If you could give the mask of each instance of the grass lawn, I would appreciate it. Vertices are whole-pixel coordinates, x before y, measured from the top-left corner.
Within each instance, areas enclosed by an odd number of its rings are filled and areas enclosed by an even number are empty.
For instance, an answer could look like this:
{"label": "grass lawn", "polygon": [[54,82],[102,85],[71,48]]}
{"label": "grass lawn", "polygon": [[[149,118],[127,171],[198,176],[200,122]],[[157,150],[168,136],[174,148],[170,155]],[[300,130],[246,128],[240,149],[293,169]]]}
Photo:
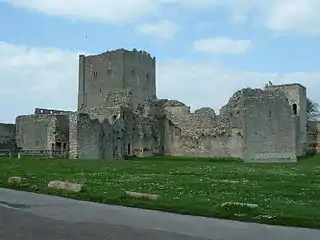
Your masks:
{"label": "grass lawn", "polygon": [[[297,163],[291,164],[263,164],[259,165],[247,164],[229,159],[197,159],[163,158],[157,158],[128,160],[122,161],[47,160],[19,159],[0,159],[0,187],[12,188],[42,193],[53,194],[79,199],[114,204],[154,209],[187,214],[274,224],[297,226],[315,228],[320,228],[320,157],[314,157],[302,159]],[[67,180],[87,185],[85,191],[78,193],[69,193],[50,190],[45,187],[50,180]],[[124,195],[125,190],[161,195],[160,200],[155,201],[143,199],[134,199]],[[20,176],[26,178],[26,182],[18,186],[8,184],[7,179],[12,176]],[[223,203],[234,202],[253,204],[258,204],[257,208]]]}

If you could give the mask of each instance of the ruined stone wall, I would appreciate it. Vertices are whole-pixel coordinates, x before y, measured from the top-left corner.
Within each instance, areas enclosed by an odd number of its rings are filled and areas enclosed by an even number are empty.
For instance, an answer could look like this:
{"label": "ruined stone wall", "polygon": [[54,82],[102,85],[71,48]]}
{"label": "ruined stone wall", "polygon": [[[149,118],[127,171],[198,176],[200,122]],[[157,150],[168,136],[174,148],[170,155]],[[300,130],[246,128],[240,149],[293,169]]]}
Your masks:
{"label": "ruined stone wall", "polygon": [[57,115],[53,118],[54,124],[54,130],[52,139],[55,145],[55,148],[59,150],[65,151],[69,150],[69,115]]}
{"label": "ruined stone wall", "polygon": [[163,107],[166,115],[169,121],[166,125],[166,141],[165,146],[171,151],[166,154],[177,156],[197,156],[204,157],[225,156],[242,157],[242,150],[243,140],[241,136],[242,129],[232,128],[230,119],[226,119],[221,116],[216,116],[213,109],[207,108],[202,108],[197,110],[192,114],[189,107],[178,101],[163,101]]}
{"label": "ruined stone wall", "polygon": [[128,90],[119,90],[115,91],[109,91],[105,96],[101,97],[100,103],[95,106],[91,108],[82,109],[79,113],[87,113],[93,119],[99,119],[100,122],[102,122],[106,119],[112,120],[111,119],[115,117],[117,117],[120,113],[121,115],[121,108],[130,108],[133,106],[131,105],[132,99],[132,92]]}
{"label": "ruined stone wall", "polygon": [[73,159],[75,158],[86,159],[99,159],[103,158],[103,153],[102,142],[103,134],[102,127],[100,123],[97,119],[93,120],[86,114],[82,114],[76,113],[69,116],[69,149],[70,147],[69,157]]}
{"label": "ruined stone wall", "polygon": [[36,114],[32,115],[24,115],[16,117],[16,138],[17,146],[22,148],[24,150],[63,150],[64,147],[66,151],[67,150],[69,139],[69,135],[68,116],[64,115],[40,114]]}
{"label": "ruined stone wall", "polygon": [[4,149],[12,150],[16,149],[16,142],[15,137],[16,129],[15,124],[12,124],[0,123],[0,150],[6,150]]}
{"label": "ruined stone wall", "polygon": [[243,110],[245,117],[244,135],[245,149],[244,159],[247,161],[260,162],[287,162],[296,161],[296,128],[295,117],[292,112],[292,109],[285,95],[282,90],[266,91],[257,89],[243,91],[244,106]]}
{"label": "ruined stone wall", "polygon": [[140,156],[163,155],[167,150],[165,144],[165,124],[168,120],[165,116],[162,109],[157,100],[149,99],[144,102],[144,104],[137,107],[134,113],[135,125],[137,130],[133,132],[133,139],[136,152],[139,148],[139,153],[134,154]]}
{"label": "ruined stone wall", "polygon": [[[70,123],[69,124],[70,129],[69,133],[70,147],[70,158],[95,159],[104,159],[108,160],[115,159],[120,159],[125,155],[132,155],[137,147],[136,143],[138,136],[138,129],[136,125],[134,125],[135,121],[135,115],[127,109],[121,107],[117,109],[115,107],[109,111],[115,111],[108,118],[100,119],[92,119],[90,115],[81,113],[72,114],[69,119]],[[135,135],[137,139],[134,139]]]}
{"label": "ruined stone wall", "polygon": [[307,148],[307,153],[310,154],[320,154],[320,122],[318,121],[309,121],[308,124],[308,129]]}
{"label": "ruined stone wall", "polygon": [[284,92],[279,90],[267,91],[259,89],[248,89],[241,89],[233,95],[225,106],[222,107],[218,116],[211,108],[201,108],[192,113],[189,107],[178,101],[166,100],[162,100],[162,107],[170,123],[165,125],[167,135],[165,138],[167,141],[165,145],[170,149],[169,155],[182,156],[193,156],[212,157],[216,156],[244,158],[249,161],[296,161],[296,128],[298,124]]}
{"label": "ruined stone wall", "polygon": [[74,113],[71,111],[60,110],[54,109],[49,109],[39,108],[35,108],[34,114],[52,114],[57,115],[59,114],[64,115],[68,115]]}
{"label": "ruined stone wall", "polygon": [[24,150],[51,150],[51,144],[50,140],[53,138],[54,126],[54,122],[52,117],[48,117],[48,115],[25,115],[16,117],[16,138],[17,146],[22,148]]}

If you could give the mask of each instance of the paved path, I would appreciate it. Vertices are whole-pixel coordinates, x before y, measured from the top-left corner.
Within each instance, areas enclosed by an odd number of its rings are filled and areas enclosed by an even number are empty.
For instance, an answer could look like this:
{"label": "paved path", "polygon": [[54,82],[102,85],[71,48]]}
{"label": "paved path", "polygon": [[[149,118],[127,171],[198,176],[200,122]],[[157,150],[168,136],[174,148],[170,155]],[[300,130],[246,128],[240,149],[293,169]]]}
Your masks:
{"label": "paved path", "polygon": [[0,240],[44,240],[56,239],[63,240],[67,239],[86,240],[96,239],[115,240],[144,240],[148,239],[153,240],[163,239],[168,240],[203,240],[207,239],[218,240],[290,240],[320,240],[320,230],[282,227],[257,224],[188,216],[145,210],[78,201],[56,197],[49,196],[3,189],[0,188]]}

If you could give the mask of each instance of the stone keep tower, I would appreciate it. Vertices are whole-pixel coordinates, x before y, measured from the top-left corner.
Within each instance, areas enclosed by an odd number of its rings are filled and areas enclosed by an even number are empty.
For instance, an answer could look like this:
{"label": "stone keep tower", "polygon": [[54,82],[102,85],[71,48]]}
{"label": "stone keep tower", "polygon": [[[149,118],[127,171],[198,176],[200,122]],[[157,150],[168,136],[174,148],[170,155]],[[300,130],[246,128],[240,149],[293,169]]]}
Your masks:
{"label": "stone keep tower", "polygon": [[297,117],[295,118],[296,124],[296,148],[297,156],[302,156],[306,154],[307,142],[307,97],[306,88],[300,84],[296,83],[294,84],[272,85],[267,85],[265,90],[281,89],[285,94],[292,108],[293,114]]}
{"label": "stone keep tower", "polygon": [[[121,105],[121,93],[129,93],[132,95],[130,99],[132,105],[135,106],[139,103],[143,103],[145,99],[149,98],[156,99],[156,90],[155,73],[156,75],[155,57],[152,57],[148,52],[134,50],[130,51],[123,49],[117,49],[119,50],[110,51],[97,55],[86,56],[82,55],[79,56],[79,78],[78,101],[78,111],[86,112],[95,107],[113,106],[115,100],[117,100],[117,105]],[[107,97],[111,92],[118,94],[118,99],[112,99]]]}

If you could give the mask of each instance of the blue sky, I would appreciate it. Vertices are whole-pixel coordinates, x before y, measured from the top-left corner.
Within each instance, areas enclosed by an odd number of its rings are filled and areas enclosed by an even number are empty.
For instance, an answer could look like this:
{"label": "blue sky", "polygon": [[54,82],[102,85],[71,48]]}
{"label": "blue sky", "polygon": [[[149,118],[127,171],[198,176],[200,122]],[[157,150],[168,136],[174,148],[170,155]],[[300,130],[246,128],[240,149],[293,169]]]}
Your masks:
{"label": "blue sky", "polygon": [[[308,87],[308,94],[313,100],[320,102],[317,90],[320,86],[320,15],[320,0],[271,0],[267,1],[251,0],[122,0],[115,1],[107,0],[85,0],[79,1],[45,0],[0,0],[0,107],[2,111],[0,122],[13,122],[17,115],[32,113],[35,107],[55,108],[72,110],[76,109],[78,54],[84,52],[93,54],[119,48],[143,49],[157,57],[157,87],[158,97],[181,100],[194,109],[203,106],[211,106],[217,111],[228,100],[235,91],[244,87],[262,87],[270,80],[275,84],[298,82]],[[88,36],[88,45],[84,39],[86,32]]]}

